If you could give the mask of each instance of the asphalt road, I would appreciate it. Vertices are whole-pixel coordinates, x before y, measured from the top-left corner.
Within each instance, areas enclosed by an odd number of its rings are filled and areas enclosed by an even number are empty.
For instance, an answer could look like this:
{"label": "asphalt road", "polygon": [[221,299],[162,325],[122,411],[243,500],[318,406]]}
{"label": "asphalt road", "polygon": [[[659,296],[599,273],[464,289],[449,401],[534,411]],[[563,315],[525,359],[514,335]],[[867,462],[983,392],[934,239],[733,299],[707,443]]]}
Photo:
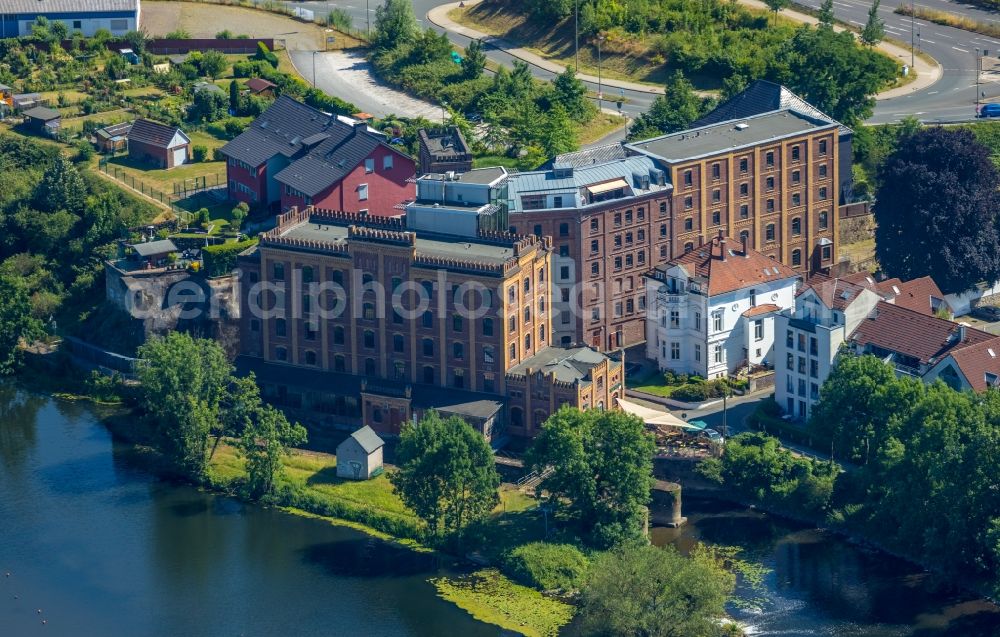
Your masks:
{"label": "asphalt road", "polygon": [[[943,77],[931,87],[911,94],[879,102],[870,123],[883,123],[897,121],[908,115],[913,115],[926,122],[971,120],[974,116],[976,97],[975,48],[987,49],[992,57],[1000,53],[1000,40],[919,20],[913,20],[913,40],[916,46],[938,60],[944,69]],[[357,28],[367,28],[369,18],[374,21],[375,7],[380,4],[379,0],[334,0],[328,1],[309,0],[293,4],[312,9],[321,15],[333,7],[340,7],[351,15]],[[911,21],[909,17],[893,14],[896,2],[884,2],[880,8],[880,15],[885,22],[887,36],[906,43],[911,41]],[[1000,15],[947,0],[923,0],[917,5],[967,16],[978,20],[1000,22]],[[871,3],[864,0],[834,0],[836,18],[859,26],[864,24]],[[626,90],[624,112],[632,118],[647,109],[654,95]],[[420,25],[443,31],[426,20],[427,11],[449,0],[411,0]],[[979,89],[990,100],[1000,99],[1000,71],[996,78],[985,78]],[[516,58],[502,51],[493,49],[486,52],[493,61],[510,66]],[[460,46],[466,46],[470,38],[449,33],[450,39]],[[535,77],[551,79],[554,74],[533,66]],[[822,0],[799,0],[805,5],[818,8]],[[984,59],[984,70],[991,70],[996,59]],[[604,93],[610,97],[617,93],[617,88]],[[587,87],[596,92],[596,84]]]}

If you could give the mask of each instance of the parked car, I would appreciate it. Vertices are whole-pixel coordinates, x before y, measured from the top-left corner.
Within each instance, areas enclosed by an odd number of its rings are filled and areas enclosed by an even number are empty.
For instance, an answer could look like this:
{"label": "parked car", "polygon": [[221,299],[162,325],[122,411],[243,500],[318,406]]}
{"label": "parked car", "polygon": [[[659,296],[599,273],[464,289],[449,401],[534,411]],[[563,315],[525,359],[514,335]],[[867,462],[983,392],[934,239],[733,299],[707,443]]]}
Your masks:
{"label": "parked car", "polygon": [[719,444],[724,444],[724,438],[716,429],[706,428],[698,433],[698,437],[701,438],[707,439],[712,442]]}
{"label": "parked car", "polygon": [[987,103],[980,108],[979,117],[984,118],[1000,117],[1000,103]]}
{"label": "parked car", "polygon": [[991,322],[1000,321],[1000,307],[985,305],[987,306],[980,306],[975,308],[972,313],[974,317],[982,320]]}

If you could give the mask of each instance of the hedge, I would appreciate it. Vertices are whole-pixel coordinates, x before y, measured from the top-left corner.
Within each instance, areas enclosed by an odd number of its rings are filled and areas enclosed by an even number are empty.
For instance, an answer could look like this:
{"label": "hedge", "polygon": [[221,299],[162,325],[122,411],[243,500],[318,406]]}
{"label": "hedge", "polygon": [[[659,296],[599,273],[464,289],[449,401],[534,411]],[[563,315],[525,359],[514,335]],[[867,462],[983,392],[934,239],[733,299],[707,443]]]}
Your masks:
{"label": "hedge", "polygon": [[504,570],[515,579],[525,584],[544,590],[555,590],[570,591],[578,589],[583,583],[589,564],[585,555],[573,545],[565,544],[552,544],[541,542],[533,542],[516,548],[507,555],[504,561]]}
{"label": "hedge", "polygon": [[256,238],[239,242],[227,243],[211,246],[207,246],[203,250],[205,276],[214,277],[227,275],[235,269],[238,254],[257,243]]}

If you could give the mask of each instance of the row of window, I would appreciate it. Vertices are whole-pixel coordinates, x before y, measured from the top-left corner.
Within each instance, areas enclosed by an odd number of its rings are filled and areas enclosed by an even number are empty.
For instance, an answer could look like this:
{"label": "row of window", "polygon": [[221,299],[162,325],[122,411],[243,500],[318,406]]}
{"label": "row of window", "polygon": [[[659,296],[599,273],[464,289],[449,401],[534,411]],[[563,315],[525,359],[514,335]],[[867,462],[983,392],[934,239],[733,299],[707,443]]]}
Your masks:
{"label": "row of window", "polygon": [[[817,191],[817,201],[826,201],[829,197],[829,189],[825,186],[820,186]],[[802,194],[797,192],[790,195],[790,207],[798,207],[802,205]],[[694,200],[693,196],[689,195],[684,197],[683,206],[684,210],[692,210],[694,207]],[[749,185],[746,183],[740,184],[739,193],[740,198],[745,198],[749,197]],[[774,212],[776,208],[776,203],[774,198],[768,198],[765,203],[768,212]],[[719,192],[717,189],[713,194],[712,203],[717,204],[721,202],[721,197],[716,196]],[[741,212],[748,209],[748,204],[741,204]],[[769,191],[773,190],[773,186],[767,190]]]}
{"label": "row of window", "polygon": [[793,353],[786,353],[786,369],[790,371],[797,371],[798,374],[805,375],[808,364],[808,374],[810,378],[818,379],[819,361],[815,358],[807,358],[803,356],[796,357]]}
{"label": "row of window", "polygon": [[[790,395],[797,395],[800,397],[806,397],[807,383],[805,379],[798,379],[797,384],[791,376],[786,376],[786,392]],[[819,400],[819,384],[815,382],[808,383],[809,391],[809,398],[814,401]],[[786,400],[790,401],[793,399],[789,398]]]}
{"label": "row of window", "polygon": [[[382,157],[382,170],[391,170],[393,167],[393,157],[390,153]],[[366,158],[364,162],[366,173],[373,173],[375,170],[375,158]]]}
{"label": "row of window", "polygon": [[[801,150],[802,144],[797,144],[790,147],[791,162],[797,162],[801,160]],[[685,187],[692,187],[694,182],[692,169],[688,169],[683,172],[682,180]],[[711,166],[711,176],[713,180],[717,180],[721,178],[721,162],[714,162]],[[740,157],[738,165],[738,169],[741,174],[746,174],[749,170],[749,157]],[[773,168],[775,165],[775,151],[767,151],[765,154],[765,168]],[[826,156],[828,151],[828,141],[824,139],[818,141],[817,148],[819,156]]]}
{"label": "row of window", "polygon": [[[346,328],[341,325],[335,325],[332,330],[332,342],[336,345],[343,345],[346,341]],[[274,318],[275,335],[279,337],[287,337],[288,333],[287,321],[283,318]],[[494,324],[493,319],[488,317],[481,320],[481,334],[488,337],[494,335]],[[315,340],[318,336],[315,327],[308,321],[305,326],[304,336],[305,340]],[[461,333],[464,329],[464,319],[460,316],[452,316],[453,331]],[[429,312],[425,312],[422,318],[423,327],[432,327],[433,315]],[[260,328],[258,319],[252,319],[250,326],[251,331],[258,331]],[[393,323],[402,324],[402,318],[396,313]]]}

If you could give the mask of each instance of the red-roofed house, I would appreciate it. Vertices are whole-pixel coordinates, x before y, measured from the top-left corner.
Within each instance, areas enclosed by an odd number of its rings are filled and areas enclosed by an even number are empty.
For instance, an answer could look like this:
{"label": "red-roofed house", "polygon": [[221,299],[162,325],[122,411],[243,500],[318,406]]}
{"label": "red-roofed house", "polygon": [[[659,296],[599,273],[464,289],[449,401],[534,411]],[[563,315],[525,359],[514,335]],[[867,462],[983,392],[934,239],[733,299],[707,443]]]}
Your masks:
{"label": "red-roofed house", "polygon": [[851,276],[851,280],[829,279],[814,281],[797,296],[794,309],[782,311],[777,317],[775,398],[786,413],[800,419],[807,419],[841,351],[846,350],[859,355],[873,355],[893,365],[897,372],[930,381],[938,377],[954,379],[955,386],[974,388],[984,381],[987,366],[1000,376],[1000,364],[991,361],[989,351],[1000,352],[1000,339],[990,334],[935,316],[919,299],[932,296],[933,281],[918,279],[905,284],[897,280],[876,284],[862,276]]}
{"label": "red-roofed house", "polygon": [[979,341],[951,351],[936,364],[924,377],[928,382],[939,379],[958,390],[969,390],[980,392],[992,387],[1000,387],[1000,336],[987,340]]}
{"label": "red-roofed house", "polygon": [[800,276],[794,269],[721,235],[703,246],[665,263],[646,275],[646,327],[647,357],[657,361],[660,369],[701,375],[706,378],[724,377],[750,365],[769,365],[773,362],[774,316],[782,310],[794,306],[796,289]]}

